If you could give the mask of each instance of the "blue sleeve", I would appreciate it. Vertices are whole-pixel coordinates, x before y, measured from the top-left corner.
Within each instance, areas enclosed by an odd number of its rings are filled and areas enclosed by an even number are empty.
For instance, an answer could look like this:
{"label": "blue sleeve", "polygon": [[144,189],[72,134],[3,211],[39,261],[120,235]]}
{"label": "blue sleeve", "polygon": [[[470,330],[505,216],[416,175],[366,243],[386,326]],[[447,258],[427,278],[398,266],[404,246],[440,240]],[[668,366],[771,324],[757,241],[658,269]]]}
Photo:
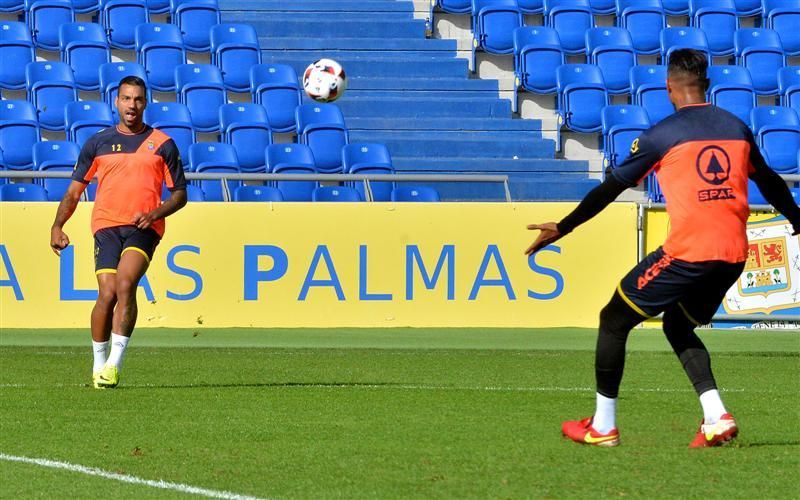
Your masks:
{"label": "blue sleeve", "polygon": [[656,166],[661,159],[665,151],[658,143],[654,136],[656,135],[651,128],[640,135],[631,145],[630,154],[626,160],[618,167],[610,172],[616,179],[629,187],[634,187],[641,183],[644,179]]}

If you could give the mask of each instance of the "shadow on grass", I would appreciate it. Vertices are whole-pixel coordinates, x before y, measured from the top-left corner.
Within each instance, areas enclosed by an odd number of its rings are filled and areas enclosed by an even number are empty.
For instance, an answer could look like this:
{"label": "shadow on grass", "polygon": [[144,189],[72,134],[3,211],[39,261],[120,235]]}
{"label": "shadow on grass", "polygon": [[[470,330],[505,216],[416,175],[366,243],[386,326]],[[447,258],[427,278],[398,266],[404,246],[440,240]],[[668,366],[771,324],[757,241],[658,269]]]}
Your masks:
{"label": "shadow on grass", "polygon": [[377,382],[272,382],[268,383],[206,383],[184,384],[148,384],[126,385],[120,386],[112,390],[141,390],[164,389],[197,389],[220,388],[333,388],[346,388],[350,387],[359,388],[396,387],[403,387],[408,384],[397,383]]}

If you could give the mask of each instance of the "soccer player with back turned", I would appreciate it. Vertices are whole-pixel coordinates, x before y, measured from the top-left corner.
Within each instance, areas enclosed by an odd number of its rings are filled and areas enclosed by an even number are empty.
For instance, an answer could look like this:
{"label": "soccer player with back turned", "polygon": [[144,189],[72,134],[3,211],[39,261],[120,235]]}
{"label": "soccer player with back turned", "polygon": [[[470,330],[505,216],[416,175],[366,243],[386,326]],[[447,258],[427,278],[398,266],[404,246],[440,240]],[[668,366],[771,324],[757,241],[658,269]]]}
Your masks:
{"label": "soccer player with back turned", "polygon": [[542,231],[525,253],[530,255],[567,234],[600,212],[627,188],[637,185],[655,169],[665,198],[671,226],[665,244],[646,257],[623,278],[610,301],[601,312],[595,364],[597,390],[595,415],[583,419],[562,423],[562,434],[575,442],[603,446],[615,446],[620,443],[615,421],[618,392],[624,368],[626,340],[630,331],[642,321],[663,312],[663,330],[699,396],[704,418],[690,447],[720,446],[737,436],[738,428],[733,416],[724,407],[712,373],[709,353],[694,331],[695,327],[709,322],[728,290],[741,274],[748,254],[746,223],[748,216],[748,177],[754,181],[764,196],[791,223],[795,235],[800,234],[800,211],[783,180],[767,166],[747,125],[730,113],[705,102],[707,61],[704,53],[682,48],[671,55],[668,66],[667,91],[676,112],[644,132],[632,145],[630,158],[609,174],[601,185],[590,191],[575,210],[558,223],[530,224],[527,229]]}
{"label": "soccer player with back turned", "polygon": [[[57,254],[69,245],[69,239],[62,229],[75,210],[81,195],[94,176],[99,177],[91,224],[95,242],[94,255],[99,294],[91,315],[91,328],[94,356],[92,383],[95,388],[117,387],[122,359],[137,318],[136,291],[140,280],[146,271],[165,229],[165,218],[186,205],[185,177],[178,150],[173,140],[163,133],[143,123],[143,113],[147,104],[145,82],[137,77],[130,76],[121,79],[115,104],[119,115],[119,125],[100,130],[84,144],[72,177],[72,181],[59,206],[51,231],[51,248]],[[164,182],[172,194],[165,202],[160,202]]]}

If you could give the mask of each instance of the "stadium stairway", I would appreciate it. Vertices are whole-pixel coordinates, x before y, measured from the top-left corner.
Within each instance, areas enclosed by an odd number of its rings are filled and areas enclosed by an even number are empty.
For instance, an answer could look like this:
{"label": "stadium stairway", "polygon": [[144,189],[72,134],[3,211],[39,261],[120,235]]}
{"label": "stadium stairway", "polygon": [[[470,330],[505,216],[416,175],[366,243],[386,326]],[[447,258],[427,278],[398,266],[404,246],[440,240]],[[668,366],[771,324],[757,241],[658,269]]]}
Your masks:
{"label": "stadium stairway", "polygon": [[[290,64],[300,74],[310,62],[323,57],[334,58],[342,64],[348,76],[348,90],[337,103],[343,111],[352,142],[379,142],[387,145],[398,173],[476,173],[509,175],[512,197],[517,200],[572,200],[580,198],[599,181],[589,178],[587,162],[555,159],[555,142],[542,137],[540,120],[512,119],[510,100],[499,98],[498,81],[470,79],[467,59],[457,57],[456,40],[425,39],[426,21],[414,18],[413,1],[389,0],[220,0],[223,21],[253,24],[259,34],[263,62]],[[498,185],[448,183],[435,185],[445,200],[480,199],[502,199],[503,189]]]}

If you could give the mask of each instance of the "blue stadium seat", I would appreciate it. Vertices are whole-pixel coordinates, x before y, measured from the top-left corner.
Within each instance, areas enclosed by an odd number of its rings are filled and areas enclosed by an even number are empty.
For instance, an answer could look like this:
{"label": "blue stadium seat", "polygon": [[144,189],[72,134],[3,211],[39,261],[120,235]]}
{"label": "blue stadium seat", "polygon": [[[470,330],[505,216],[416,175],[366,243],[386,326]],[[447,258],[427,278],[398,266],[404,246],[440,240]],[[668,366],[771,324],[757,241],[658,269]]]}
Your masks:
{"label": "blue stadium seat", "polygon": [[206,52],[210,50],[210,30],[212,26],[220,23],[220,11],[216,0],[170,0],[171,22],[179,27],[183,35],[184,43],[188,51],[196,52]]}
{"label": "blue stadium seat", "polygon": [[114,121],[118,121],[117,111],[115,101],[118,91],[119,83],[124,77],[131,76],[135,76],[141,78],[148,86],[148,102],[150,98],[149,94],[150,90],[147,76],[144,69],[140,64],[133,62],[112,62],[101,65],[99,71],[99,89],[102,100],[108,104],[111,108]]}
{"label": "blue stadium seat", "polygon": [[64,107],[67,103],[77,100],[77,89],[71,68],[65,63],[59,62],[30,62],[26,67],[26,84],[29,101],[33,103],[37,110],[40,127],[46,130],[64,130],[64,122],[65,118]]}
{"label": "blue stadium seat", "polygon": [[150,14],[166,14],[170,12],[170,0],[147,0],[147,4],[148,10]]}
{"label": "blue stadium seat", "polygon": [[161,92],[175,92],[175,68],[187,62],[187,58],[182,36],[178,27],[172,24],[154,23],[142,23],[135,28],[135,47],[137,54],[137,62],[147,71],[147,80],[152,89]]}
{"label": "blue stadium seat", "polygon": [[233,197],[233,201],[242,202],[277,202],[284,201],[281,191],[278,188],[270,186],[263,186],[245,185],[237,188],[234,193]]}
{"label": "blue stadium seat", "polygon": [[644,131],[650,127],[650,122],[646,111],[641,106],[633,105],[611,105],[603,108],[601,116],[603,139],[604,167],[605,169],[618,167],[629,155],[632,142]]}
{"label": "blue stadium seat", "polygon": [[8,184],[0,185],[0,201],[7,202],[31,202],[48,201],[47,194],[43,187],[35,184],[25,183]]}
{"label": "blue stadium seat", "polygon": [[585,31],[594,26],[593,14],[588,0],[544,0],[544,14],[545,26],[553,28],[558,32],[563,49],[568,54],[575,55],[585,53]]}
{"label": "blue stadium seat", "polygon": [[229,90],[236,92],[250,92],[250,68],[261,63],[261,53],[257,33],[252,26],[245,24],[219,24],[212,27],[210,36],[211,52],[211,63],[216,65],[221,71],[225,87]]}
{"label": "blue stadium seat", "polygon": [[797,112],[789,108],[778,106],[763,106],[754,108],[751,112],[751,125],[759,147],[763,149],[768,157],[770,166],[778,173],[789,174],[796,174],[798,167],[798,156],[797,152],[800,148],[800,119]]}
{"label": "blue stadium seat", "polygon": [[509,54],[513,52],[513,30],[524,25],[523,15],[516,0],[472,0],[472,24],[473,38],[470,68],[476,72],[476,51],[481,50],[493,54]]}
{"label": "blue stadium seat", "polygon": [[689,13],[689,0],[662,0],[663,8],[666,15],[673,16],[683,16]]}
{"label": "blue stadium seat", "polygon": [[[189,162],[191,171],[199,173],[241,173],[235,149],[230,144],[211,142],[195,143],[189,149]],[[231,198],[236,189],[243,184],[238,180],[225,180],[228,197],[223,193],[223,183],[219,180],[201,180],[195,182],[203,191],[207,201],[224,201]]]}
{"label": "blue stadium seat", "polygon": [[61,24],[59,31],[59,38],[61,53],[61,61],[66,63],[72,68],[77,88],[81,90],[99,90],[99,75],[98,68],[102,65],[111,61],[111,51],[102,28],[96,23],[76,23]]}
{"label": "blue stadium seat", "polygon": [[[206,201],[205,195],[201,188],[195,185],[187,184],[186,189],[187,201],[192,202],[202,202]],[[164,183],[162,186],[162,200],[164,201],[170,198],[171,193]]]}
{"label": "blue stadium seat", "polygon": [[599,67],[603,75],[604,82],[609,94],[616,95],[630,93],[630,69],[638,63],[630,35],[626,29],[617,27],[599,27],[588,29],[585,35],[586,39],[587,55],[588,62]]}
{"label": "blue stadium seat", "polygon": [[266,149],[272,142],[267,113],[263,105],[251,103],[232,103],[220,106],[219,111],[220,129],[222,141],[233,146],[236,150],[241,171],[251,173],[266,173],[265,153]]}
{"label": "blue stadium seat", "polygon": [[[63,171],[72,172],[77,161],[80,151],[80,147],[73,142],[67,141],[44,141],[35,144],[33,150],[33,158],[35,170],[42,171]],[[43,178],[41,183],[47,193],[48,200],[53,201],[58,201],[62,199],[71,181],[70,179]]]}
{"label": "blue stadium seat", "polygon": [[559,67],[557,71],[558,103],[559,123],[565,125],[571,130],[584,133],[597,132],[601,131],[601,111],[608,103],[609,98],[603,79],[602,73],[599,67],[591,64],[567,64]]}
{"label": "blue stadium seat", "polygon": [[[307,145],[301,144],[274,144],[267,147],[266,154],[266,160],[268,172],[278,174],[316,174],[313,153]],[[273,184],[282,192],[285,201],[312,201],[313,190],[319,185],[316,181],[278,181]]]}
{"label": "blue stadium seat", "polygon": [[512,111],[517,112],[517,91],[520,86],[527,91],[539,94],[546,94],[555,93],[557,89],[555,74],[558,67],[566,63],[565,55],[560,43],[559,35],[554,28],[536,26],[532,27],[520,27],[514,31],[514,51],[515,73],[514,97],[512,101]]}
{"label": "blue stadium seat", "polygon": [[641,65],[631,69],[631,87],[633,104],[640,105],[647,111],[651,124],[656,124],[664,118],[674,113],[674,108],[668,96],[666,88],[667,70],[666,66]]}
{"label": "blue stadium seat", "polygon": [[189,109],[194,127],[197,132],[217,132],[219,128],[219,117],[218,110],[221,105],[225,104],[227,99],[221,73],[216,66],[208,64],[184,64],[175,68],[175,78],[178,102],[186,104]]}
{"label": "blue stadium seat", "polygon": [[151,126],[160,130],[172,138],[176,144],[183,159],[188,159],[189,148],[195,141],[195,133],[192,125],[190,112],[187,106],[183,104],[174,102],[159,102],[157,103],[152,103],[145,109],[144,116],[144,122]]}
{"label": "blue stadium seat", "polygon": [[25,11],[25,0],[0,0],[0,12],[7,13],[20,13]]}
{"label": "blue stadium seat", "polygon": [[781,105],[792,108],[800,114],[800,66],[789,66],[780,69],[778,75],[778,80]]}
{"label": "blue stadium seat", "polygon": [[441,200],[438,192],[435,188],[427,186],[415,186],[401,185],[393,189],[391,195],[391,201],[396,202],[437,202]]}
{"label": "blue stadium seat", "polygon": [[753,82],[755,91],[759,95],[774,95],[778,93],[777,76],[778,70],[786,64],[785,56],[778,33],[774,30],[763,28],[742,28],[736,31],[734,40],[736,63],[749,69]]}
{"label": "blue stadium seat", "polygon": [[138,24],[149,22],[149,14],[145,0],[101,0],[100,13],[100,23],[105,29],[110,46],[119,49],[135,49],[135,29]]}
{"label": "blue stadium seat", "polygon": [[3,162],[7,169],[16,170],[29,170],[33,168],[32,152],[34,144],[40,141],[40,130],[36,111],[33,105],[28,101],[4,100],[0,102],[0,149],[3,153]]}
{"label": "blue stadium seat", "polygon": [[359,192],[353,188],[345,186],[320,186],[314,190],[312,197],[314,202],[358,202],[363,201]]}
{"label": "blue stadium seat", "polygon": [[733,0],[689,0],[690,10],[689,17],[691,26],[702,29],[707,37],[709,49],[713,56],[728,56],[733,54],[734,34],[739,27],[739,20],[736,13],[736,8]]}
{"label": "blue stadium seat", "polygon": [[[355,174],[395,174],[388,148],[383,144],[375,143],[352,143],[342,147],[342,158],[344,173]],[[370,181],[372,200],[377,201],[391,201],[391,192],[394,186],[394,182],[376,181]],[[364,190],[364,182],[355,181],[351,184],[359,193],[363,199],[367,199]]]}
{"label": "blue stadium seat", "polygon": [[35,60],[35,50],[28,26],[22,22],[2,21],[0,25],[0,59],[3,63],[0,67],[0,88],[18,90],[25,88],[25,75],[24,70],[26,65]]}
{"label": "blue stadium seat", "polygon": [[275,132],[284,133],[296,131],[295,110],[302,102],[302,91],[296,73],[292,66],[281,64],[260,64],[250,68],[250,80],[251,98],[253,102],[263,105],[267,110],[270,127]]}
{"label": "blue stadium seat", "polygon": [[800,56],[800,0],[763,0],[762,24],[767,28],[773,29],[779,34],[782,46],[786,54],[790,56]]}
{"label": "blue stadium seat", "polygon": [[597,15],[609,15],[614,14],[616,9],[615,0],[589,0],[590,5],[594,14]]}
{"label": "blue stadium seat", "polygon": [[296,108],[296,117],[298,142],[308,145],[311,149],[314,157],[317,170],[322,173],[341,173],[343,168],[341,161],[341,150],[343,146],[349,143],[349,135],[341,111],[337,105],[329,103],[314,103],[301,105]]}
{"label": "blue stadium seat", "polygon": [[26,18],[29,29],[32,34],[33,41],[36,47],[46,50],[59,51],[59,28],[61,24],[75,22],[75,14],[71,0],[26,0]]}
{"label": "blue stadium seat", "polygon": [[68,140],[76,143],[81,146],[93,135],[100,130],[114,125],[111,109],[105,102],[99,101],[76,101],[65,104],[65,127]]}
{"label": "blue stadium seat", "polygon": [[660,53],[660,33],[666,26],[666,18],[660,0],[616,0],[616,22],[617,26],[627,29],[631,35],[633,46],[637,54],[651,55]]}
{"label": "blue stadium seat", "polygon": [[742,17],[750,17],[755,16],[761,13],[762,9],[762,0],[735,0],[737,16]]}
{"label": "blue stadium seat", "polygon": [[709,67],[707,75],[710,81],[709,93],[709,102],[734,114],[744,122],[749,124],[751,110],[756,106],[757,100],[753,87],[751,76],[747,69],[740,66],[719,65]]}
{"label": "blue stadium seat", "polygon": [[433,5],[435,1],[435,6],[445,12],[452,13],[470,13],[472,6],[471,0],[434,0],[430,3]]}
{"label": "blue stadium seat", "polygon": [[670,27],[662,30],[660,35],[661,57],[662,64],[667,65],[672,52],[679,49],[689,48],[697,50],[705,53],[710,63],[711,57],[707,38],[705,33],[702,29],[691,27]]}
{"label": "blue stadium seat", "polygon": [[518,0],[518,5],[520,9],[523,14],[543,14],[543,0]]}
{"label": "blue stadium seat", "polygon": [[76,14],[83,14],[94,13],[100,9],[100,0],[72,0],[73,8]]}

